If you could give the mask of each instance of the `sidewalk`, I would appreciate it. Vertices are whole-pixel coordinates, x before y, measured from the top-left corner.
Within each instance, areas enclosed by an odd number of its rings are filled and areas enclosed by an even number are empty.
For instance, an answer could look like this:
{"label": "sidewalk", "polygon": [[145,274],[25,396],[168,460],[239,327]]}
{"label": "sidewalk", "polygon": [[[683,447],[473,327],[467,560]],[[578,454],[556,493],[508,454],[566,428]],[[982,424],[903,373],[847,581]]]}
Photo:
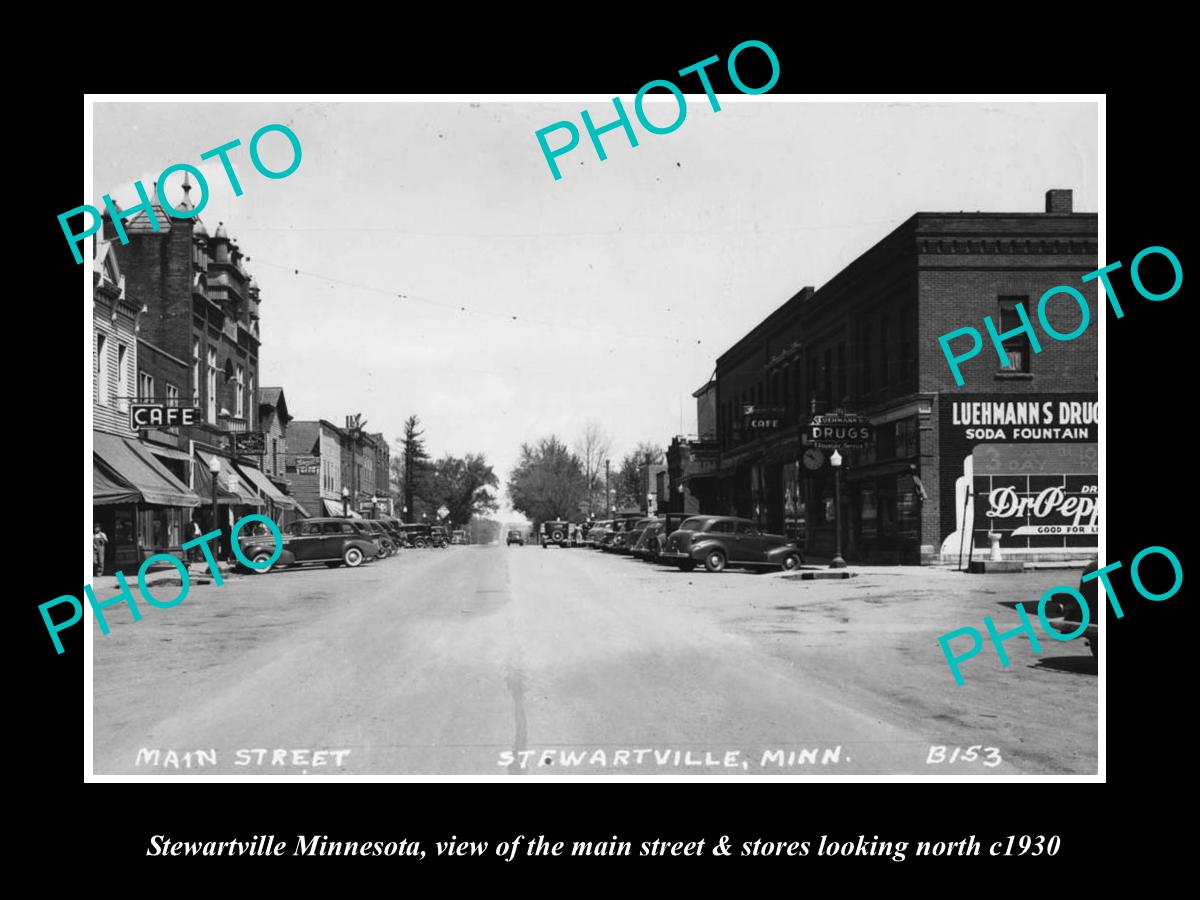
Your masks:
{"label": "sidewalk", "polygon": [[[182,585],[179,572],[175,566],[167,565],[152,570],[146,573],[145,582],[148,586],[173,583],[178,586]],[[104,575],[94,577],[88,582],[99,599],[116,594],[121,589],[115,575]],[[193,562],[188,564],[188,573],[191,586],[215,584],[209,565],[205,562]],[[233,565],[224,561],[217,561],[217,566],[222,578],[226,579],[232,574],[237,574]],[[131,571],[125,572],[125,579],[133,591],[137,591],[137,569],[131,566]]]}

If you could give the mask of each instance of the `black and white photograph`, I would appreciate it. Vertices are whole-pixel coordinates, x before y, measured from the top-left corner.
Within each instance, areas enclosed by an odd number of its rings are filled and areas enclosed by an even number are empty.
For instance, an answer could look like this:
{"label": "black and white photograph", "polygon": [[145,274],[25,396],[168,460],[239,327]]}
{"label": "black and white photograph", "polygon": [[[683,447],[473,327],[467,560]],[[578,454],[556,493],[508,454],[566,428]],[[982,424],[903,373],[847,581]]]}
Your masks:
{"label": "black and white photograph", "polygon": [[[84,630],[88,780],[735,780],[1102,781],[1105,580],[1101,577],[1101,319],[1115,330],[1104,277],[1102,97],[779,96],[754,83],[712,93],[693,74],[634,96],[90,96],[87,204],[61,217],[63,256],[87,277],[90,572],[78,596],[42,604],[48,646]],[[1140,263],[1147,291],[1167,291],[1173,258],[1160,253]],[[1133,307],[1129,260],[1111,277]],[[1147,584],[1171,566],[1148,557]]]}

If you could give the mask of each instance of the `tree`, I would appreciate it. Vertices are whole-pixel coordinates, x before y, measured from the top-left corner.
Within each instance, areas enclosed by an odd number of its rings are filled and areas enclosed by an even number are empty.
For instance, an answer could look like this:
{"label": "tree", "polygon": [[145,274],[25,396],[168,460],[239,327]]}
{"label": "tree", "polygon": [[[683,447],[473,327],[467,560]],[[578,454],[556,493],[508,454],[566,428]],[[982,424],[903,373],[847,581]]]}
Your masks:
{"label": "tree", "polygon": [[615,479],[616,499],[616,508],[631,507],[646,508],[646,496],[650,486],[646,471],[649,466],[663,464],[665,457],[661,448],[651,443],[643,442],[637,445],[633,451],[623,457]]}
{"label": "tree", "polygon": [[542,522],[559,519],[579,522],[583,517],[579,508],[586,495],[585,476],[579,459],[556,436],[552,435],[532,445],[522,443],[520,459],[509,479],[507,489],[512,506],[534,522]]}
{"label": "tree", "polygon": [[588,517],[594,517],[599,509],[604,508],[603,467],[611,451],[612,439],[599,423],[593,420],[586,425],[574,448],[582,466],[585,484]]}
{"label": "tree", "polygon": [[412,415],[405,422],[403,436],[396,440],[403,445],[403,504],[406,509],[405,522],[417,521],[417,501],[427,487],[430,468],[429,462],[430,458],[425,448],[423,438],[424,432],[419,428],[420,424],[418,415]]}
{"label": "tree", "polygon": [[460,527],[469,522],[472,518],[498,509],[497,499],[488,488],[499,487],[499,481],[483,454],[468,454],[462,459],[447,455],[433,464],[428,493],[429,504],[435,509],[445,506],[449,510],[448,518],[453,525]]}

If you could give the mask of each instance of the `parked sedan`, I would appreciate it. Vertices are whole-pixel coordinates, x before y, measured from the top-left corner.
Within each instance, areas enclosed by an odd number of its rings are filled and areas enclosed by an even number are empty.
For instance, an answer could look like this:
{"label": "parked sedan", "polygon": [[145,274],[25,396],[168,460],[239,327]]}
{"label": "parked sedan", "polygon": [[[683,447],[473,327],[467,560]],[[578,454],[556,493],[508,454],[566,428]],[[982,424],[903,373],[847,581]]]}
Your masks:
{"label": "parked sedan", "polygon": [[587,543],[594,548],[599,548],[606,530],[612,525],[611,520],[601,520],[595,522],[587,534]]}
{"label": "parked sedan", "polygon": [[380,558],[391,556],[396,551],[396,544],[390,533],[383,523],[377,520],[365,520],[361,523],[355,523],[364,525],[371,533],[373,538],[380,545]]}
{"label": "parked sedan", "polygon": [[647,527],[655,522],[655,518],[644,518],[633,521],[629,526],[628,529],[624,534],[617,548],[619,552],[633,554],[636,547]]}
{"label": "parked sedan", "polygon": [[[377,558],[381,552],[380,546],[359,521],[342,518],[311,518],[290,523],[283,530],[284,545],[275,566],[301,565],[321,562],[332,568],[343,565],[357,568],[363,561]],[[246,555],[255,563],[269,559],[274,546],[273,539],[268,533],[265,546],[254,546]]]}
{"label": "parked sedan", "polygon": [[751,520],[722,516],[695,516],[684,521],[678,530],[669,536],[661,556],[664,562],[675,563],[682,571],[691,571],[701,562],[709,572],[719,572],[730,566],[755,568],[778,567],[788,571],[798,569],[804,562],[799,546],[784,536],[764,533]]}

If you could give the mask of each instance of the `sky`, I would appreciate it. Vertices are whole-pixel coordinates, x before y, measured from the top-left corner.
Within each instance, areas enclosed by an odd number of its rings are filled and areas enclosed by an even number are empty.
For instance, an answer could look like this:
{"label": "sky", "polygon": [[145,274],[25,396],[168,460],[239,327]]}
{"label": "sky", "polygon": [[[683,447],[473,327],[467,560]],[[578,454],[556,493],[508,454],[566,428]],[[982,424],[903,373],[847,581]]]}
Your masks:
{"label": "sky", "polygon": [[[717,113],[702,94],[687,96],[687,116],[670,135],[650,134],[633,119],[637,148],[617,129],[602,136],[608,159],[599,161],[580,119],[587,108],[598,127],[616,117],[611,100],[411,102],[97,102],[94,107],[93,166],[96,207],[107,192],[124,207],[137,203],[134,180],[149,188],[168,165],[187,161],[205,173],[210,197],[200,217],[212,233],[220,221],[240,246],[261,292],[260,384],[283,387],[293,417],[341,422],[351,412],[395,442],[408,415],[419,414],[431,455],[484,453],[504,485],[522,444],[553,434],[571,444],[592,420],[612,435],[614,463],[641,440],[661,444],[696,430],[694,391],[708,380],[720,354],[805,285],[820,286],[916,211],[1042,211],[1047,188],[1072,188],[1076,211],[1097,211],[1097,109],[1093,103],[811,103],[776,97],[721,96]],[[268,180],[253,168],[247,145],[258,128],[277,122],[292,128],[303,147],[300,166],[286,178]],[[536,131],[566,119],[581,131],[580,145],[557,160],[564,177],[554,180],[535,138]],[[242,141],[229,155],[245,193],[235,196],[217,158],[202,162],[200,154],[235,139]],[[259,144],[264,165],[280,171],[292,160],[287,138],[274,132]],[[665,125],[678,113],[674,99],[646,103],[650,120]],[[183,195],[178,172],[164,188],[172,204]],[[567,138],[562,130],[548,137],[553,148]]]}

